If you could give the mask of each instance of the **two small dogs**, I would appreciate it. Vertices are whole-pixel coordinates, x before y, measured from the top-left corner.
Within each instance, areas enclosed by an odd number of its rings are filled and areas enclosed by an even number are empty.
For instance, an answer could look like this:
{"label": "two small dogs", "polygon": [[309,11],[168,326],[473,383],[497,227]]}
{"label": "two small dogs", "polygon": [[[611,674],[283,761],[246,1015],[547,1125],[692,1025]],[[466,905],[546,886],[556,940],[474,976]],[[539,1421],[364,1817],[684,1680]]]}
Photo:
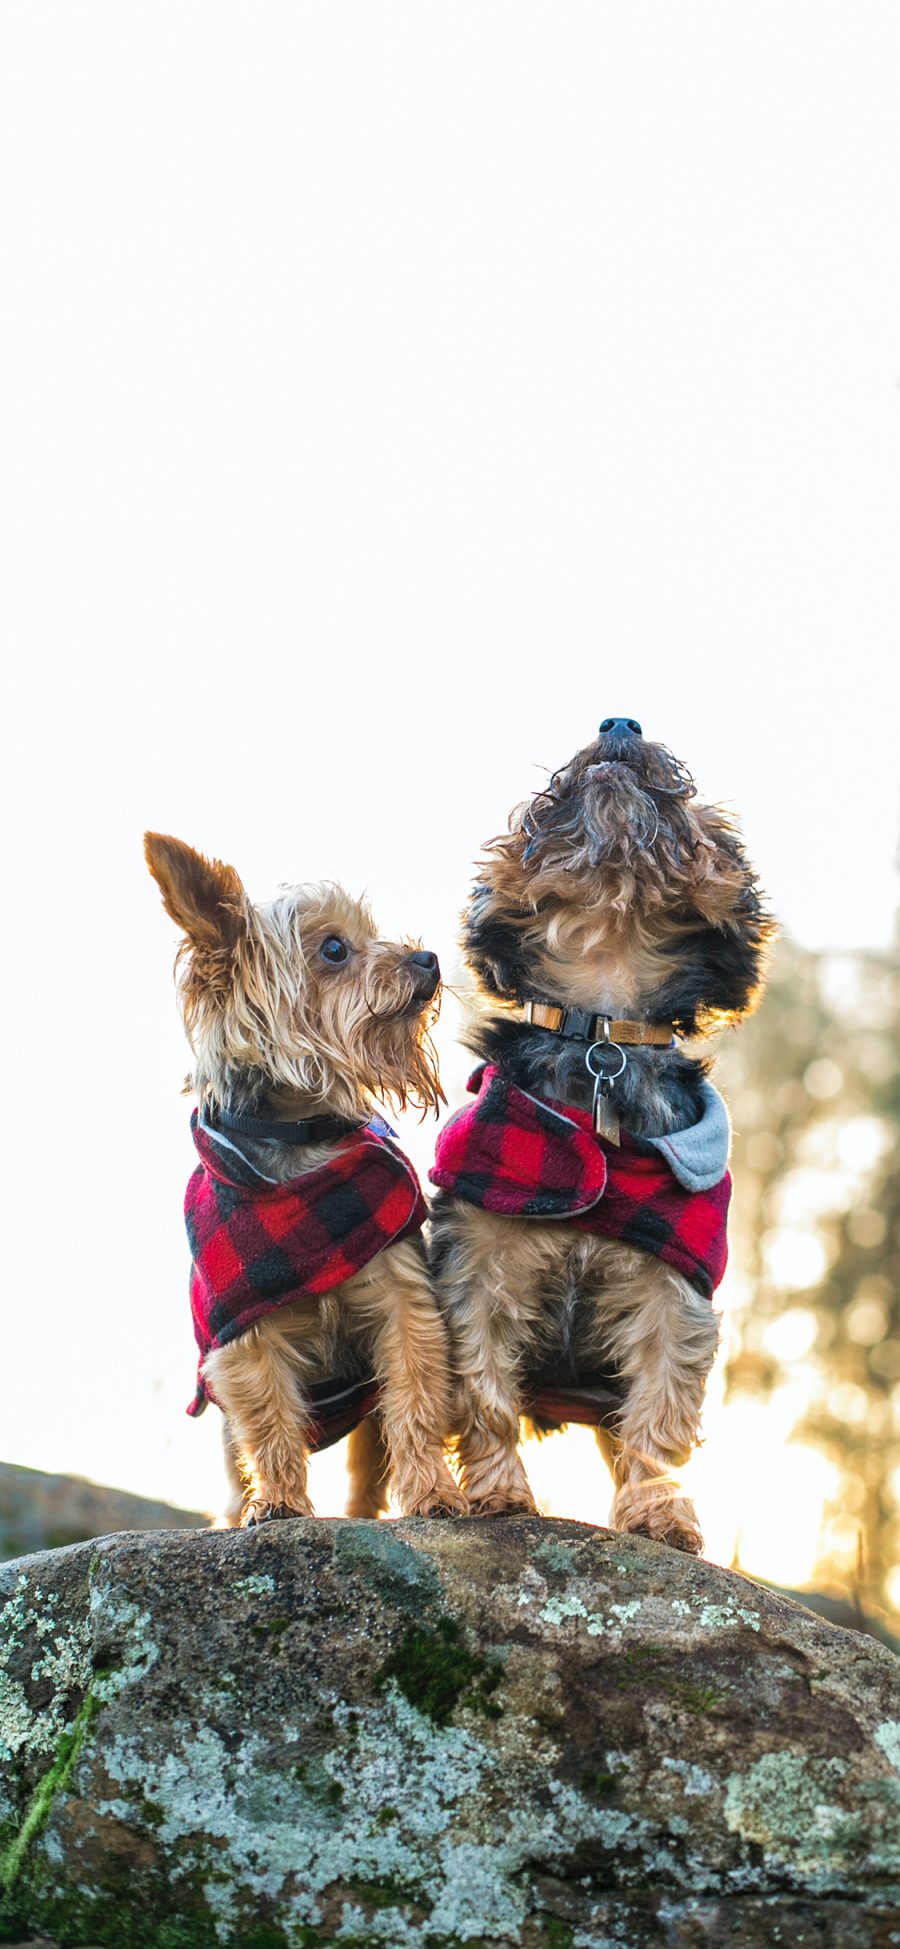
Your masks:
{"label": "two small dogs", "polygon": [[[744,1015],[758,998],[771,926],[738,836],[722,811],[697,804],[691,778],[663,747],[645,741],[634,719],[604,719],[598,736],[491,840],[464,917],[463,946],[481,1004],[468,1038],[479,1060],[472,1106],[451,1119],[438,1140],[429,1266],[421,1230],[427,1213],[412,1167],[373,1108],[373,1098],[437,1110],[442,1097],[430,1039],[441,977],[434,954],[379,939],[367,908],[333,886],[295,889],[263,907],[251,904],[233,868],[206,860],[177,840],[148,833],[146,859],[183,937],[178,959],[182,1013],[195,1061],[197,1166],[187,1192],[194,1322],[201,1358],[195,1411],[211,1397],[224,1411],[235,1521],[310,1513],[306,1463],[323,1381],[335,1373],[375,1382],[379,1406],[350,1435],[351,1514],[374,1515],[385,1507],[389,1480],[403,1514],[495,1514],[536,1508],[518,1453],[520,1417],[548,1374],[562,1392],[599,1370],[616,1390],[619,1407],[596,1428],[616,1485],[612,1524],[700,1552],[698,1521],[672,1476],[693,1449],[719,1325],[709,1300],[724,1268],[729,1123],[703,1063],[676,1045]],[[458,1483],[445,1460],[451,1437],[458,1445]]]}

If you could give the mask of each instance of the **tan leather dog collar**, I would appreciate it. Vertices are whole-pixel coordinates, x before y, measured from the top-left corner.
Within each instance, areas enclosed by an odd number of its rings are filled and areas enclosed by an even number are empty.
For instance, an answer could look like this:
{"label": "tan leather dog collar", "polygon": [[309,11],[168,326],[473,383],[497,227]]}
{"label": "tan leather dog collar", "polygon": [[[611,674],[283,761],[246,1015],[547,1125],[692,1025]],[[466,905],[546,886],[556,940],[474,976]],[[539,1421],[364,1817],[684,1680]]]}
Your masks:
{"label": "tan leather dog collar", "polygon": [[640,1046],[669,1047],[674,1043],[675,1033],[671,1024],[654,1024],[612,1017],[529,998],[524,1005],[525,1020],[533,1025],[547,1029],[558,1034],[591,1043],[607,1041],[622,1047],[636,1047]]}

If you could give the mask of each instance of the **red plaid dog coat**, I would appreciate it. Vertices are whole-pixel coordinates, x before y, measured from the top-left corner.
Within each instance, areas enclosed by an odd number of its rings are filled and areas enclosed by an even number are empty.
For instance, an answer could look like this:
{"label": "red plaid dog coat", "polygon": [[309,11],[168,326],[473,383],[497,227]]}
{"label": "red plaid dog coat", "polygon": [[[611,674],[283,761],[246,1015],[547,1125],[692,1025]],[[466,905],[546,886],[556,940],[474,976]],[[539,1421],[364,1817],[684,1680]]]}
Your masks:
{"label": "red plaid dog coat", "polygon": [[193,1111],[190,1128],[201,1161],[189,1180],[185,1201],[185,1219],[193,1263],[190,1290],[195,1335],[200,1352],[196,1396],[186,1412],[198,1415],[211,1397],[199,1371],[207,1354],[239,1337],[257,1319],[299,1298],[321,1295],[346,1281],[387,1247],[421,1228],[426,1215],[425,1201],[413,1166],[391,1139],[380,1118],[346,1137],[326,1163],[283,1183],[272,1182]]}
{"label": "red plaid dog coat", "polygon": [[594,1135],[591,1114],[568,1106],[547,1103],[506,1082],[494,1065],[477,1069],[468,1083],[477,1100],[452,1117],[439,1136],[431,1181],[458,1198],[501,1214],[563,1220],[584,1231],[642,1248],[682,1273],[705,1298],[710,1296],[722,1279],[727,1259],[726,1221],[732,1183],[727,1168],[717,1183],[700,1191],[686,1188],[660,1150],[624,1136],[619,1149]]}

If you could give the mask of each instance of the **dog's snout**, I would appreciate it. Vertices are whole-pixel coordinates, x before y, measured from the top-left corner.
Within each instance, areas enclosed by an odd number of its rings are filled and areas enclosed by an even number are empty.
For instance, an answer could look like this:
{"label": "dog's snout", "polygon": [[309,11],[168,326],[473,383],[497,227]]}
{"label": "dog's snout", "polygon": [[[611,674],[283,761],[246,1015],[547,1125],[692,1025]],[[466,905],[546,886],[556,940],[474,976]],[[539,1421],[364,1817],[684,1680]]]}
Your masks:
{"label": "dog's snout", "polygon": [[406,958],[406,963],[412,972],[416,994],[428,999],[433,996],[440,982],[440,968],[437,955],[431,951],[420,950],[410,953]]}
{"label": "dog's snout", "polygon": [[633,718],[619,717],[606,717],[599,725],[600,736],[609,734],[642,737],[642,728],[639,722]]}

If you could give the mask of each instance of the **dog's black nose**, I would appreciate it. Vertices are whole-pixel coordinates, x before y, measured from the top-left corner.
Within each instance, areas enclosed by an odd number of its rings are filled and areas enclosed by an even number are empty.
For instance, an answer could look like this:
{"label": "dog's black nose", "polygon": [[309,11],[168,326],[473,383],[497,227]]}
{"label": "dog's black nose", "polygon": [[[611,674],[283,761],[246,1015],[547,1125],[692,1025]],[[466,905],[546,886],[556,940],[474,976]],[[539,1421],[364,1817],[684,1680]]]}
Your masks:
{"label": "dog's black nose", "polygon": [[623,717],[607,717],[599,725],[599,735],[612,734],[642,736],[642,728],[639,722],[635,719]]}
{"label": "dog's black nose", "polygon": [[414,995],[424,1001],[431,1000],[437,990],[440,980],[440,968],[437,955],[430,951],[420,950],[411,953],[405,957],[407,965],[412,972]]}

